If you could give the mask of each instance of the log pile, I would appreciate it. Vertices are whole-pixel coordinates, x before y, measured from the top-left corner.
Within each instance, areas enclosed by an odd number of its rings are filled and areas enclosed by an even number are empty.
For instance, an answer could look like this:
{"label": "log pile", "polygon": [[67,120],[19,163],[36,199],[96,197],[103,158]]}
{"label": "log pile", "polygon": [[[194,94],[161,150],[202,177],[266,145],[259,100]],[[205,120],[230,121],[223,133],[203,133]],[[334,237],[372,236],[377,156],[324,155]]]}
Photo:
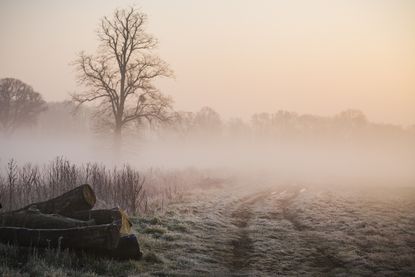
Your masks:
{"label": "log pile", "polygon": [[96,210],[92,210],[96,201],[95,193],[90,186],[86,184],[80,186],[57,197],[43,202],[34,203],[15,211],[0,213],[0,242],[32,247],[46,247],[68,249],[85,252],[117,259],[140,259],[142,255],[137,238],[131,231],[132,224],[125,213],[120,208]]}

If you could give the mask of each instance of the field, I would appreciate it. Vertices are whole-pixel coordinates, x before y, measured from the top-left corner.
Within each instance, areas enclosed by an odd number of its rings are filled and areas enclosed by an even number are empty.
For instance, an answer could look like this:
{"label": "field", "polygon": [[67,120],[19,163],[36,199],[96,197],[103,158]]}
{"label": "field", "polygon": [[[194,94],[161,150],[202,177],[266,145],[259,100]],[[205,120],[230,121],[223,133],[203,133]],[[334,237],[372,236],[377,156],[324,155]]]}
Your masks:
{"label": "field", "polygon": [[387,187],[330,186],[299,184],[243,184],[237,181],[208,179],[169,202],[164,211],[132,218],[145,256],[140,262],[118,262],[50,250],[21,249],[4,245],[0,247],[1,263],[0,272],[5,276],[35,276],[39,275],[56,276],[138,275],[143,276],[343,276],[414,276],[415,270],[415,189],[408,187],[393,188]]}
{"label": "field", "polygon": [[341,1],[316,0],[278,1],[206,1],[118,0],[60,1],[0,0],[0,200],[0,277],[39,276],[202,276],[264,276],[415,277],[415,0]]}

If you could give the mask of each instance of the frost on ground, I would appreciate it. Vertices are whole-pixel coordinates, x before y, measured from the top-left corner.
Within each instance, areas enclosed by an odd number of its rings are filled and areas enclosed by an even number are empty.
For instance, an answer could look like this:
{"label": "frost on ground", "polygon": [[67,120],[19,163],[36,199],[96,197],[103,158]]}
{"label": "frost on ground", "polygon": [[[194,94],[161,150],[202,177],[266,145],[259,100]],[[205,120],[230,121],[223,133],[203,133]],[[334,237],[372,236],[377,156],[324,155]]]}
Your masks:
{"label": "frost on ground", "polygon": [[0,245],[0,256],[1,260],[0,275],[31,275],[74,276],[85,275],[89,276],[106,275],[121,276],[125,275],[158,276],[415,276],[415,188],[364,188],[274,184],[270,185],[245,186],[233,184],[218,185],[193,190],[168,206],[165,213],[161,215],[133,218],[134,226],[138,233],[144,257],[141,261],[120,262],[74,256],[67,253],[50,252],[28,255],[26,259],[17,261],[21,254],[16,248]]}
{"label": "frost on ground", "polygon": [[137,229],[141,234],[143,251],[147,252],[145,260],[139,268],[140,273],[167,275],[264,276],[268,275],[291,276],[311,275],[320,276],[415,276],[415,189],[408,188],[396,189],[375,189],[343,188],[330,189],[319,187],[277,185],[257,187],[249,189],[236,187],[198,191],[188,195],[179,203],[173,203],[169,208],[169,212],[162,216],[135,220]]}

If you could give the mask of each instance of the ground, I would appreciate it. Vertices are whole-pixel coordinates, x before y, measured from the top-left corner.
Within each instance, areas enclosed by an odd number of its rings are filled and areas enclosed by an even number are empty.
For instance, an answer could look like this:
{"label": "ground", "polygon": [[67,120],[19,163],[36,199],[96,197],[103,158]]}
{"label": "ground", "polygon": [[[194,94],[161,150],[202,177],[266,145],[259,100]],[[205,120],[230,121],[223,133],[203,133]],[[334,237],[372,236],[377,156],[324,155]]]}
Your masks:
{"label": "ground", "polygon": [[163,216],[145,221],[137,220],[137,229],[147,235],[141,236],[144,250],[149,248],[160,263],[144,267],[143,272],[163,273],[194,276],[199,275],[272,276],[276,275],[285,276],[311,275],[316,276],[397,276],[415,276],[415,189],[384,189],[333,188],[298,185],[272,185],[247,188],[238,187],[201,190],[170,206],[170,212]]}
{"label": "ground", "polygon": [[[3,260],[2,275],[18,273],[32,273],[33,268],[27,265],[32,263],[35,267],[43,263],[45,272],[55,272],[55,276],[76,275],[86,275],[193,276],[415,276],[415,188],[384,188],[338,187],[295,184],[240,185],[223,184],[195,189],[169,205],[165,214],[132,218],[145,256],[140,262],[120,262],[82,258],[73,258],[72,263],[52,261],[55,254],[49,253],[50,258],[42,258],[41,254],[23,261],[18,267],[9,255]],[[3,258],[10,249],[4,246],[0,250],[0,254]]]}

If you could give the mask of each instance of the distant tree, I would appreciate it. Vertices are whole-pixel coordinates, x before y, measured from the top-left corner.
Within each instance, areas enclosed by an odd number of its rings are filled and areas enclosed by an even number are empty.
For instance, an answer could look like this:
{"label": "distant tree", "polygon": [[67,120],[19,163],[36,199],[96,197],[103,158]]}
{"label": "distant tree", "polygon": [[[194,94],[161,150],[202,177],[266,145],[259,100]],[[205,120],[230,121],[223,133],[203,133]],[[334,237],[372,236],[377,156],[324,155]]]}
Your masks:
{"label": "distant tree", "polygon": [[251,120],[252,127],[256,135],[265,135],[270,133],[271,127],[271,117],[269,113],[264,112],[262,113],[256,113],[252,115]]}
{"label": "distant tree", "polygon": [[241,137],[249,135],[250,129],[250,127],[240,118],[236,118],[238,117],[229,119],[226,125],[226,127],[228,134],[232,137]]}
{"label": "distant tree", "polygon": [[199,132],[202,131],[202,133],[213,133],[211,134],[217,133],[221,130],[222,126],[222,121],[220,116],[216,111],[209,107],[203,107],[200,111],[196,113],[193,122],[194,128],[198,130]]}
{"label": "distant tree", "polygon": [[194,128],[194,123],[195,113],[191,112],[179,111],[172,115],[172,120],[167,123],[169,124],[165,124],[161,126],[163,127],[165,131],[169,132],[169,135],[172,135],[178,137],[183,138],[190,135],[192,132]]}
{"label": "distant tree", "polygon": [[298,130],[300,126],[299,117],[297,113],[283,110],[276,111],[278,112],[272,114],[271,117],[272,131],[274,135],[279,135],[290,136],[295,135],[295,133],[299,131],[300,130]]}
{"label": "distant tree", "polygon": [[78,81],[88,89],[84,93],[73,94],[73,100],[80,104],[87,102],[96,102],[98,109],[98,114],[108,118],[114,131],[116,141],[120,141],[123,127],[132,122],[146,120],[150,123],[154,120],[165,121],[169,119],[172,100],[160,93],[152,82],[159,77],[171,77],[172,73],[167,64],[152,52],[158,44],[154,37],[145,31],[145,25],[147,21],[147,15],[134,8],[115,10],[112,18],[104,17],[99,24],[98,37],[100,45],[96,55],[87,55],[82,52],[74,63],[79,73]]}
{"label": "distant tree", "polygon": [[337,115],[335,116],[335,120],[339,123],[345,124],[351,127],[358,127],[366,125],[368,121],[365,115],[362,111],[353,109],[349,109],[341,112]]}
{"label": "distant tree", "polygon": [[343,111],[333,117],[332,125],[333,123],[332,129],[337,137],[343,138],[349,140],[358,140],[365,132],[369,131],[368,126],[369,128],[369,123],[365,115],[362,111],[353,109],[350,109]]}
{"label": "distant tree", "polygon": [[19,127],[31,125],[35,123],[39,114],[46,109],[46,103],[38,92],[34,91],[32,87],[17,79],[9,78],[0,79],[0,130],[6,134],[11,134]]}
{"label": "distant tree", "polygon": [[298,117],[298,121],[300,130],[302,135],[304,136],[319,137],[321,138],[325,136],[330,135],[331,130],[330,129],[331,118],[330,117],[326,117],[309,114],[303,114]]}

